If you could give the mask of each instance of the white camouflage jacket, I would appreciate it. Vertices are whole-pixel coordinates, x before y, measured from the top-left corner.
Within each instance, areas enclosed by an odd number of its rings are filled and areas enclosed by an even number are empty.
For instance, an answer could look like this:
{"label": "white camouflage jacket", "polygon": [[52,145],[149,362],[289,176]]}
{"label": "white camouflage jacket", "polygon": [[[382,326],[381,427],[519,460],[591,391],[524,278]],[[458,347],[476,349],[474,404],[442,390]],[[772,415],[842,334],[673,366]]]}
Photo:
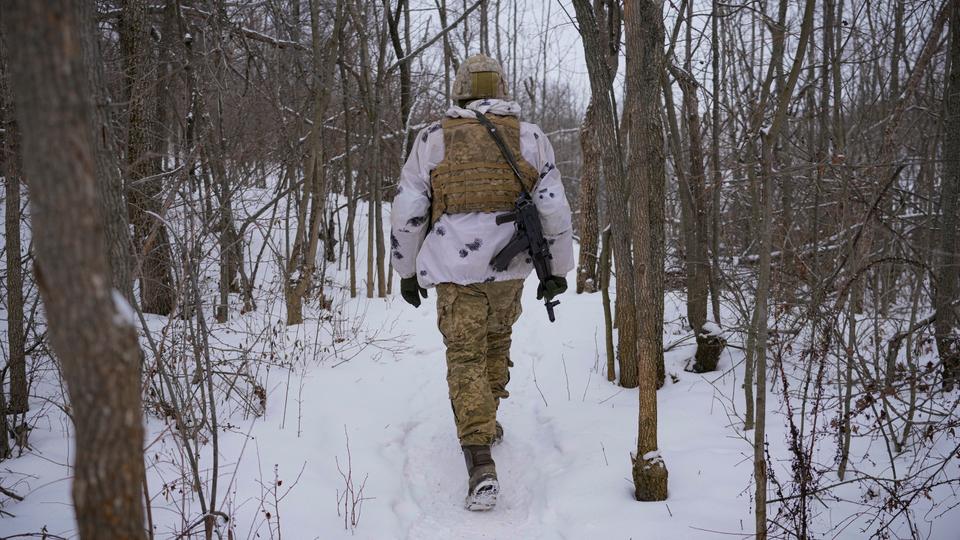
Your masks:
{"label": "white camouflage jacket", "polygon": [[[533,267],[528,257],[518,255],[505,272],[495,272],[489,262],[508,242],[516,230],[513,222],[497,226],[494,213],[445,214],[430,228],[431,183],[430,172],[444,159],[444,138],[439,120],[421,131],[401,172],[400,182],[391,210],[391,250],[394,266],[402,279],[416,275],[422,287],[432,287],[439,283],[467,284],[527,278]],[[571,220],[571,212],[555,162],[553,148],[539,126],[521,121],[520,142],[522,157],[540,172],[540,179],[531,194],[539,212],[545,238],[550,242],[552,275],[563,276],[574,268]],[[519,116],[520,108],[516,102],[490,99],[470,102],[467,109],[453,106],[446,113],[446,117],[461,118],[475,117],[475,112]]]}

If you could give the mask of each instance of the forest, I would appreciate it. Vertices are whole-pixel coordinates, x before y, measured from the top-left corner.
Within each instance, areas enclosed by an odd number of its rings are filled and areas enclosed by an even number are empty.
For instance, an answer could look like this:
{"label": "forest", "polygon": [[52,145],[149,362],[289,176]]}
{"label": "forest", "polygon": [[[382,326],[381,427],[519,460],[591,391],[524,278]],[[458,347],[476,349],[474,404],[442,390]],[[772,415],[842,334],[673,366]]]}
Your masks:
{"label": "forest", "polygon": [[[0,538],[144,539],[364,538],[393,539],[957,538],[960,519],[960,0],[1,0],[0,5],[0,168],[4,229],[0,242]],[[509,399],[497,400],[499,500],[490,512],[465,511],[463,459],[448,365],[453,340],[438,319],[452,308],[438,284],[406,299],[394,222],[403,181],[433,133],[479,102],[459,99],[459,76],[477,53],[499,62],[507,104],[548,156],[539,178],[557,174],[571,214],[574,261],[552,323],[543,309],[544,280],[533,272],[515,299],[518,319],[507,342]],[[431,221],[426,235],[445,234]]]}

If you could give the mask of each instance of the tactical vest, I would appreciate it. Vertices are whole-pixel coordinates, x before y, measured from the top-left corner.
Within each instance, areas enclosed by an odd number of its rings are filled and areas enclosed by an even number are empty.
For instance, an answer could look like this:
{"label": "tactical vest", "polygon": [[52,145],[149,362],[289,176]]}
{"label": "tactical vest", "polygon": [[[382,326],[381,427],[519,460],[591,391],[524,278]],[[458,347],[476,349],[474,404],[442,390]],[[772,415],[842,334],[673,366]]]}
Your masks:
{"label": "tactical vest", "polygon": [[[475,118],[444,118],[441,123],[444,137],[445,150],[444,159],[431,171],[432,196],[431,215],[433,224],[444,214],[454,214],[474,212],[503,212],[512,210],[521,192],[520,185],[508,163],[486,129]],[[525,189],[531,192],[539,178],[536,168],[523,159],[520,147],[520,122],[516,116],[503,116],[487,114],[517,161]]]}

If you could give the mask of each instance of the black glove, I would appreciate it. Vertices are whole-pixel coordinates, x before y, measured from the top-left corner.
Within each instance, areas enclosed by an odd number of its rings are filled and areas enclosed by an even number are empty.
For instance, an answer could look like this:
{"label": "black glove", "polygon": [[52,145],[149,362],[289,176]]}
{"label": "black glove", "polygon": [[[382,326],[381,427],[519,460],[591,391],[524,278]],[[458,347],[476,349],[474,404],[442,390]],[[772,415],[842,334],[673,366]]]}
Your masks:
{"label": "black glove", "polygon": [[416,276],[406,278],[402,278],[400,287],[401,291],[401,295],[405,301],[415,307],[419,307],[421,303],[420,296],[427,299],[427,292],[425,288],[420,287]]}
{"label": "black glove", "polygon": [[567,282],[564,276],[552,276],[538,285],[537,292],[537,300],[542,299],[545,297],[547,301],[551,301],[555,297],[561,294],[567,290]]}

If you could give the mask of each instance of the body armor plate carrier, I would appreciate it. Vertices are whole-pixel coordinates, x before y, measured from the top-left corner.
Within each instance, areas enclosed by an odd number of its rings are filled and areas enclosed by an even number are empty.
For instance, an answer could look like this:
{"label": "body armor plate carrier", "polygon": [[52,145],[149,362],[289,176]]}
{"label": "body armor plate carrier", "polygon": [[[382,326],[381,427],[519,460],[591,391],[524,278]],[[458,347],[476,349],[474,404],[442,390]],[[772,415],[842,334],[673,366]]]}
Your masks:
{"label": "body armor plate carrier", "polygon": [[[454,214],[474,212],[507,212],[512,210],[521,190],[515,175],[485,128],[474,118],[444,118],[442,122],[445,148],[444,158],[431,173],[432,195],[431,214],[432,222],[436,223],[443,214]],[[490,114],[489,118],[515,156],[521,156],[520,145],[520,122],[516,116],[502,116]],[[539,176],[535,168],[521,157],[518,164],[526,191],[532,192]]]}

